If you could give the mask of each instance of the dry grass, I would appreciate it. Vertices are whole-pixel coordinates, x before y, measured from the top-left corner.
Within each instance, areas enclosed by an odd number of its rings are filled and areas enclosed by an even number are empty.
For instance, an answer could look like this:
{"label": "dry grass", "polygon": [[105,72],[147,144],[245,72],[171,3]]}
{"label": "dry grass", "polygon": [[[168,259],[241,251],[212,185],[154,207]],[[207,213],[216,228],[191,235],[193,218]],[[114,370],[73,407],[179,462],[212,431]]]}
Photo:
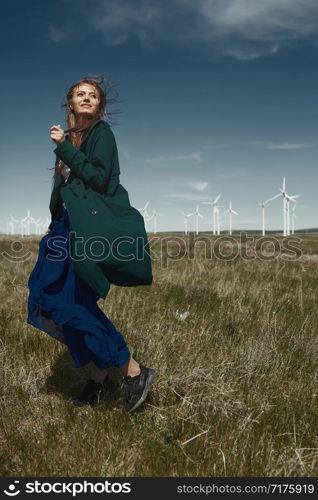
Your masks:
{"label": "dry grass", "polygon": [[[9,251],[11,238],[3,237],[0,243],[1,250],[0,391],[1,415],[0,462],[1,476],[309,476],[318,476],[318,439],[317,432],[318,368],[318,235],[302,235],[297,245],[303,252],[295,261],[286,259],[276,252],[273,260],[245,260],[240,257],[230,260],[216,258],[208,259],[199,251],[192,259],[186,257],[165,263],[166,249],[155,246],[161,259],[153,259],[154,283],[151,287],[122,288],[113,286],[106,301],[99,301],[100,306],[124,335],[134,358],[157,369],[158,376],[145,405],[130,416],[122,410],[120,394],[106,406],[74,408],[71,401],[88,377],[88,367],[76,370],[66,347],[26,323],[28,290],[27,280],[36,258],[38,240],[24,238],[24,248],[31,252],[31,259],[23,263],[9,262],[3,255],[4,250]],[[186,319],[181,320],[175,310],[190,312]],[[251,247],[251,243],[240,242],[239,247]]]}

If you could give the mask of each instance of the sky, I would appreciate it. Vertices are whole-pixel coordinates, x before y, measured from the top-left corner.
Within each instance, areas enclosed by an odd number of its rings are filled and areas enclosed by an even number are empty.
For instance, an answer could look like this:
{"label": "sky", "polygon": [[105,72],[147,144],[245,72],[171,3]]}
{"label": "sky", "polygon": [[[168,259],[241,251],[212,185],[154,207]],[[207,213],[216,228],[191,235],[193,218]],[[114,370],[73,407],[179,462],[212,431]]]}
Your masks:
{"label": "sky", "polygon": [[[199,203],[199,230],[208,231],[212,228],[211,207],[202,202],[210,201],[220,193],[221,231],[229,228],[229,216],[223,213],[231,202],[238,215],[233,216],[233,229],[261,229],[261,210],[258,203],[278,194],[284,176],[289,195],[300,194],[295,209],[295,229],[318,227],[317,167],[318,87],[318,2],[314,0],[138,0],[56,0],[52,2],[3,0],[1,12],[1,75],[0,84],[2,112],[1,135],[2,165],[0,231],[6,232],[10,213],[18,220],[30,213],[36,219],[50,217],[49,206],[56,146],[50,137],[49,128],[57,123],[66,128],[64,104],[68,87],[85,76],[106,75],[118,91],[120,102],[108,107],[106,111],[121,111],[113,117],[112,128],[118,148],[121,174],[119,180],[128,192],[131,204],[140,210],[149,199],[148,214],[158,211],[157,231],[183,231],[183,212],[191,214]],[[283,230],[283,201],[281,197],[266,205],[266,228]],[[189,231],[195,230],[195,217],[189,219]],[[148,231],[153,231],[153,219],[145,224]]]}

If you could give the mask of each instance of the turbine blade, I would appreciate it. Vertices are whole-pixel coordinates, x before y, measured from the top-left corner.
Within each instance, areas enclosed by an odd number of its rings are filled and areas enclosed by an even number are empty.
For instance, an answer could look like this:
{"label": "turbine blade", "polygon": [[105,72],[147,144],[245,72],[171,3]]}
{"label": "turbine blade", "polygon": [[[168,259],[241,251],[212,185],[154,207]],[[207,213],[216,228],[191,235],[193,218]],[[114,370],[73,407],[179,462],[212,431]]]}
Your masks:
{"label": "turbine blade", "polygon": [[282,193],[278,193],[278,194],[270,198],[263,203],[267,203],[275,199],[276,199],[282,195]]}

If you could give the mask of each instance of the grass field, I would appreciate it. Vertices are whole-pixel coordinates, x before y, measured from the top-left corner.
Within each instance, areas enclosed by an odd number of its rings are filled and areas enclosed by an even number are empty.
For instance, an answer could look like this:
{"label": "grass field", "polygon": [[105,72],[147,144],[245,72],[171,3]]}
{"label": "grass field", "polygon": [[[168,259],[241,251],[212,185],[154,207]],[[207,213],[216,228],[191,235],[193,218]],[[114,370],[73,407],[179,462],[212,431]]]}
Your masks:
{"label": "grass field", "polygon": [[[159,372],[146,404],[130,415],[123,412],[120,387],[114,398],[94,408],[72,406],[72,399],[80,391],[88,376],[89,366],[76,370],[66,347],[26,323],[28,290],[27,280],[37,258],[38,238],[22,238],[24,249],[31,252],[31,259],[20,263],[9,261],[2,252],[13,253],[10,246],[15,237],[3,236],[1,240],[0,402],[1,407],[0,468],[2,476],[318,476],[318,234],[298,236],[298,252],[291,257],[282,252],[282,236],[275,236],[275,254],[268,245],[259,258],[248,260],[241,255],[244,250],[252,251],[257,240],[240,241],[237,235],[231,237],[234,249],[224,244],[220,255],[219,248],[209,256],[190,237],[184,257],[177,257],[178,241],[187,237],[178,235],[174,243],[165,248],[168,236],[159,234],[154,247],[153,265],[154,281],[153,286],[126,288],[113,286],[105,302],[101,299],[98,304],[125,337],[134,358]],[[213,244],[218,237],[204,236]],[[115,380],[119,371],[112,369]]]}

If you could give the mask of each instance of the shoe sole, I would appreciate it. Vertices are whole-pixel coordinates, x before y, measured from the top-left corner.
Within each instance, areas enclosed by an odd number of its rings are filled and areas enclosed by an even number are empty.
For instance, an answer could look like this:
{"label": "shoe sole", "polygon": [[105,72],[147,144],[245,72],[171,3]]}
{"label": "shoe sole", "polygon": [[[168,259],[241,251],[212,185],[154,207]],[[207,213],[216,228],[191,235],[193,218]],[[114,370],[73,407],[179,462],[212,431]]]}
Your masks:
{"label": "shoe sole", "polygon": [[149,376],[147,380],[142,394],[141,397],[135,404],[132,408],[128,410],[128,413],[130,413],[137,409],[145,400],[153,383],[156,376],[156,370],[152,369],[148,369],[150,370]]}

